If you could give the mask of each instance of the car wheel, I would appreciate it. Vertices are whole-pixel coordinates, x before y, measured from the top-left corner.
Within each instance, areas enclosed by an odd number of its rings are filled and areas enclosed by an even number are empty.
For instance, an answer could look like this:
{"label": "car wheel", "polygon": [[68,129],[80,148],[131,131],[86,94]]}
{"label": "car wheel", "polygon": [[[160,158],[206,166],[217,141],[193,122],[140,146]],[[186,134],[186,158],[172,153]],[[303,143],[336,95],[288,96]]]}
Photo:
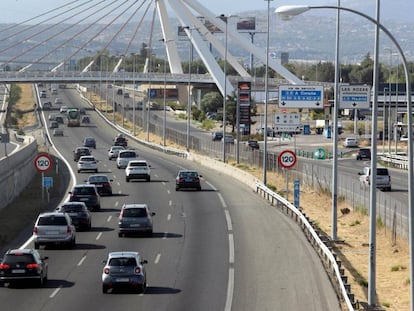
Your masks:
{"label": "car wheel", "polygon": [[39,243],[35,242],[34,244],[34,248],[37,249],[39,249]]}
{"label": "car wheel", "polygon": [[201,187],[197,187],[197,191],[201,191]]}
{"label": "car wheel", "polygon": [[175,189],[177,191],[179,191],[179,187],[177,185]]}
{"label": "car wheel", "polygon": [[127,176],[126,178],[126,182],[130,182],[130,180]]}
{"label": "car wheel", "polygon": [[80,173],[80,170],[77,170],[78,173]]}
{"label": "car wheel", "polygon": [[98,169],[97,170],[96,168],[95,173],[98,173]]}
{"label": "car wheel", "polygon": [[102,285],[102,291],[105,295],[108,291],[108,286],[104,285]]}
{"label": "car wheel", "polygon": [[151,180],[150,176],[149,175],[146,179],[147,182],[150,182]]}
{"label": "car wheel", "polygon": [[39,287],[43,287],[44,283],[44,278],[42,275],[37,282],[37,286]]}
{"label": "car wheel", "polygon": [[118,237],[121,237],[119,238],[123,237],[123,233],[119,232],[118,233]]}
{"label": "car wheel", "polygon": [[76,238],[73,238],[71,242],[70,243],[70,248],[74,248],[76,244]]}

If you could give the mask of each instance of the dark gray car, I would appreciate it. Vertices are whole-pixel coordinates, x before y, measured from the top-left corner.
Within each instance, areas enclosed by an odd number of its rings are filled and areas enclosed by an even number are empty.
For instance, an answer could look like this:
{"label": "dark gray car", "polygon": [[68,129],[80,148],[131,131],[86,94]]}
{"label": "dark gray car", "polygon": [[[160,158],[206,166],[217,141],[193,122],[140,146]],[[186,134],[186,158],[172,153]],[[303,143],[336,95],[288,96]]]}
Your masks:
{"label": "dark gray car", "polygon": [[138,233],[145,233],[152,236],[153,230],[153,224],[152,217],[156,214],[150,211],[147,204],[124,204],[121,209],[119,217],[119,229],[118,236],[121,237],[127,234]]}

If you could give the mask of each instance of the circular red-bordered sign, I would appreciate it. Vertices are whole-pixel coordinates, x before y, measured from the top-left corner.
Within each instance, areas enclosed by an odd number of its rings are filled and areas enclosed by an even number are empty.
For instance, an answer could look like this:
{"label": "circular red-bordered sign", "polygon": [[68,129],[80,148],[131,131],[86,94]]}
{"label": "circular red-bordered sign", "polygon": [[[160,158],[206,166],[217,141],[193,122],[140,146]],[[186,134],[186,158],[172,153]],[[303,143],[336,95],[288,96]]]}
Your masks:
{"label": "circular red-bordered sign", "polygon": [[278,156],[278,162],[280,166],[284,168],[289,169],[295,166],[297,159],[295,152],[294,152],[290,150],[283,150]]}
{"label": "circular red-bordered sign", "polygon": [[53,161],[51,157],[47,154],[40,154],[35,157],[34,162],[35,167],[38,172],[45,172],[49,170],[52,166],[53,165]]}

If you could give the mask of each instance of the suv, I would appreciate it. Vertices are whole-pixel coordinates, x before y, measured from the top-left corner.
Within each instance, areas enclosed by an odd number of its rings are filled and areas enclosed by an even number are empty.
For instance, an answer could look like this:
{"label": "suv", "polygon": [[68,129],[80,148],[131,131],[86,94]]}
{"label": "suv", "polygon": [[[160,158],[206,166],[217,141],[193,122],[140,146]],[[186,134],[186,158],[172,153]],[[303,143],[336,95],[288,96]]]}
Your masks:
{"label": "suv", "polygon": [[[382,190],[387,191],[391,191],[391,177],[387,168],[378,167],[377,169],[376,180],[376,187]],[[371,168],[369,167],[364,167],[362,172],[359,172],[360,177],[360,181],[363,186],[368,186],[370,185],[371,173]]]}
{"label": "suv", "polygon": [[153,232],[153,226],[152,217],[156,214],[150,211],[147,204],[137,204],[134,203],[130,204],[124,204],[121,209],[118,223],[119,227],[118,236],[121,237],[128,233],[146,233],[151,236]]}
{"label": "suv", "polygon": [[39,215],[35,223],[33,231],[34,241],[34,245],[35,249],[38,249],[40,245],[53,244],[62,244],[66,245],[71,248],[75,247],[76,241],[76,231],[75,227],[72,223],[70,216],[66,213],[52,212],[44,213]]}
{"label": "suv", "polygon": [[101,206],[100,205],[100,197],[97,190],[95,185],[85,184],[78,184],[80,185],[75,185],[71,191],[69,192],[70,196],[69,201],[73,202],[74,201],[84,202],[89,209],[94,210],[100,210]]}
{"label": "suv", "polygon": [[76,228],[88,230],[92,229],[91,228],[91,216],[88,209],[87,208],[86,204],[83,202],[66,202],[61,205],[62,206],[57,207],[55,211],[57,212],[64,213],[68,213],[72,221]]}
{"label": "suv", "polygon": [[15,249],[13,250],[8,250],[0,261],[0,284],[17,282],[22,281],[36,281],[39,286],[43,286],[47,282],[48,270],[48,265],[45,261],[49,257],[41,257],[38,251],[33,249]]}
{"label": "suv", "polygon": [[361,148],[357,151],[356,160],[360,160],[365,159],[370,160],[371,158],[371,153],[370,149],[366,148]]}
{"label": "suv", "polygon": [[214,132],[212,135],[212,140],[215,141],[221,141],[223,137],[223,132]]}
{"label": "suv", "polygon": [[138,156],[138,155],[135,150],[121,150],[120,152],[119,150],[118,156],[116,161],[117,163],[117,168],[126,168],[130,160],[137,160]]}
{"label": "suv", "polygon": [[127,166],[125,169],[126,178],[126,182],[128,182],[132,179],[146,179],[149,183],[150,179],[150,167],[152,166],[148,165],[148,164],[146,160],[131,160],[133,161],[129,161]]}
{"label": "suv", "polygon": [[358,147],[358,142],[356,138],[352,137],[346,137],[343,143],[343,147]]}
{"label": "suv", "polygon": [[123,136],[119,135],[114,138],[114,144],[112,145],[117,146],[127,147],[127,139]]}
{"label": "suv", "polygon": [[79,160],[81,156],[86,156],[91,155],[91,152],[89,148],[87,147],[77,147],[73,152],[74,157],[74,161],[78,161]]}
{"label": "suv", "polygon": [[96,149],[96,142],[95,138],[91,137],[86,137],[85,139],[84,137],[83,146],[85,147],[92,148]]}

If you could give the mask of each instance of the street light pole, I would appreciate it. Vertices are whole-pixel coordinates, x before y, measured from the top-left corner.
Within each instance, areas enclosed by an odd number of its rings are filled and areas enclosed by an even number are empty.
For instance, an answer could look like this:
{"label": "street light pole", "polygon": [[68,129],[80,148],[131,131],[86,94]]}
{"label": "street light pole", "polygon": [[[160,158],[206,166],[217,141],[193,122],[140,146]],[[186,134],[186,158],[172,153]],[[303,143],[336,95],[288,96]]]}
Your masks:
{"label": "street light pole", "polygon": [[[413,259],[414,251],[414,244],[413,231],[414,223],[413,206],[414,198],[412,188],[414,184],[413,159],[413,136],[412,127],[413,121],[412,110],[410,73],[408,69],[408,64],[404,52],[396,39],[387,28],[384,27],[379,21],[379,0],[377,0],[377,10],[375,19],[366,14],[356,10],[348,8],[335,6],[308,6],[300,5],[282,6],[274,11],[285,19],[289,19],[296,15],[298,15],[311,9],[338,9],[356,14],[368,20],[376,25],[375,42],[373,86],[372,133],[371,139],[372,141],[371,174],[370,197],[370,237],[369,262],[370,266],[369,275],[368,304],[374,305],[375,301],[375,255],[376,250],[375,245],[376,241],[375,237],[376,221],[376,170],[377,144],[377,118],[378,104],[377,100],[378,92],[378,57],[379,29],[381,29],[390,39],[397,49],[403,64],[406,83],[407,119],[409,131],[408,132],[407,157],[408,171],[408,197],[409,221],[410,267],[410,279],[414,281],[414,263]],[[410,282],[411,311],[414,311],[413,305],[414,289],[414,282]]]}
{"label": "street light pole", "polygon": [[[193,52],[193,45],[190,37],[189,43],[190,47],[189,48],[189,62],[188,69],[189,73],[188,90],[188,94],[187,115],[187,136],[186,147],[188,153],[190,149],[190,135],[191,115],[192,98],[191,89],[191,76],[192,72]],[[192,36],[192,30],[193,29],[189,28],[191,36]]]}
{"label": "street light pole", "polygon": [[224,62],[223,66],[224,78],[224,84],[223,105],[223,137],[222,152],[223,162],[226,163],[226,122],[226,117],[227,95],[227,66],[228,34],[228,16],[226,16],[222,14],[221,17],[222,19],[225,23],[225,43]]}

